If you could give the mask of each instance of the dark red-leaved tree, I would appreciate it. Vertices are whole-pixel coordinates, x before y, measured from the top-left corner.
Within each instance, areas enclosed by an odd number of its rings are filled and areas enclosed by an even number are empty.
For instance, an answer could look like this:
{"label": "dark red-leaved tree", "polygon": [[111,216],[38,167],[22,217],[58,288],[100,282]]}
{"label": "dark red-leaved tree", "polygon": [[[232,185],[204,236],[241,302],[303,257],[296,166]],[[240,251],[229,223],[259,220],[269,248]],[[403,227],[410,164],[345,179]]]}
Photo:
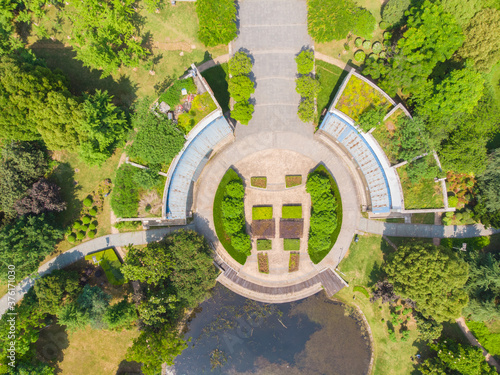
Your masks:
{"label": "dark red-leaved tree", "polygon": [[36,214],[49,211],[63,211],[66,207],[66,203],[61,200],[60,193],[60,187],[54,183],[42,178],[34,184],[31,189],[29,189],[26,196],[16,202],[14,207],[19,216],[31,213]]}

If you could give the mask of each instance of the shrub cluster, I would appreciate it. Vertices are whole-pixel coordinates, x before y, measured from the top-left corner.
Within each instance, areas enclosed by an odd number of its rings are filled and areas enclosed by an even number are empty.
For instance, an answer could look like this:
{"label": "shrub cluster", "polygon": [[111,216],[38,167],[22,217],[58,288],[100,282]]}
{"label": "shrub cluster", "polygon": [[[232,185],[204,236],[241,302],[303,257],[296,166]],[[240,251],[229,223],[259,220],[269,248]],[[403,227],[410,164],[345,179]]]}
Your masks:
{"label": "shrub cluster", "polygon": [[244,187],[241,181],[234,180],[227,184],[221,208],[222,208],[222,221],[225,232],[231,239],[231,243],[235,250],[246,255],[250,255],[251,245],[250,237],[246,234],[245,229],[244,204]]}
{"label": "shrub cluster", "polygon": [[360,115],[356,124],[361,127],[362,130],[366,132],[370,130],[371,128],[375,127],[383,121],[386,111],[384,107],[375,108],[371,105],[367,110]]}
{"label": "shrub cluster", "polygon": [[324,251],[328,249],[331,243],[331,235],[337,226],[337,216],[335,211],[337,206],[336,200],[333,194],[329,178],[320,172],[314,172],[309,175],[306,185],[306,190],[311,196],[312,205],[311,210],[310,227],[308,243],[308,249],[310,253],[315,253]]}
{"label": "shrub cluster", "polygon": [[296,80],[296,90],[301,96],[301,101],[298,108],[298,117],[304,122],[312,121],[315,113],[315,105],[314,101],[320,90],[320,85],[319,81],[312,77],[311,74],[314,68],[314,53],[310,50],[303,50],[296,58],[297,70],[300,75]]}
{"label": "shrub cluster", "polygon": [[134,180],[136,169],[130,165],[126,164],[120,167],[117,171],[114,186],[111,197],[111,207],[114,213],[119,217],[136,217],[138,213],[139,192],[136,184]]}
{"label": "shrub cluster", "polygon": [[236,5],[234,0],[201,0],[196,2],[196,10],[199,22],[199,27],[198,36],[201,42],[210,47],[222,44],[227,44],[236,37],[237,33],[236,18]]}
{"label": "shrub cluster", "polygon": [[232,77],[230,79],[228,85],[228,90],[231,96],[236,102],[231,112],[231,116],[242,124],[247,125],[251,119],[254,110],[254,106],[249,101],[251,94],[255,92],[254,84],[249,77],[253,64],[249,56],[245,52],[239,51],[229,60],[229,71]]}
{"label": "shrub cluster", "polygon": [[189,77],[189,78],[181,80],[177,80],[160,96],[158,101],[159,103],[164,102],[168,104],[172,109],[179,104],[180,104],[180,100],[182,96],[182,89],[186,89],[189,94],[194,94],[198,91],[195,84],[193,78]]}

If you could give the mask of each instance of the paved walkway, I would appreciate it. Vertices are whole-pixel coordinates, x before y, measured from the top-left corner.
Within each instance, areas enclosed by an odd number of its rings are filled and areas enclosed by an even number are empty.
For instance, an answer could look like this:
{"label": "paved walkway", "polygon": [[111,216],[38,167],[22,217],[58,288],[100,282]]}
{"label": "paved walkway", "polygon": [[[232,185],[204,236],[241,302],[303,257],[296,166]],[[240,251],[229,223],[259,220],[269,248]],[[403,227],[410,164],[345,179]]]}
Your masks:
{"label": "paved walkway", "polygon": [[468,225],[448,226],[424,224],[387,223],[382,221],[360,218],[358,227],[359,231],[387,236],[402,237],[440,238],[467,238],[483,236],[490,236],[494,234],[500,233],[500,229],[490,228],[486,229],[482,224]]}
{"label": "paved walkway", "polygon": [[228,62],[230,56],[229,54],[225,54],[217,57],[211,60],[205,62],[198,66],[197,68],[200,73],[213,67],[220,64]]}
{"label": "paved walkway", "polygon": [[350,69],[347,63],[344,62],[338,59],[323,54],[319,52],[315,51],[314,53],[315,57],[317,60],[321,60],[330,64],[335,65],[340,68],[344,70],[348,70]]}
{"label": "paved walkway", "polygon": [[500,366],[493,356],[487,352],[487,350],[483,347],[472,333],[467,326],[463,317],[459,317],[456,321],[462,331],[467,338],[471,345],[478,347],[481,349],[486,360],[490,365],[495,367],[498,373],[500,371]]}
{"label": "paved walkway", "polygon": [[[178,229],[194,229],[194,225],[165,228],[161,228],[144,231],[123,233],[106,235],[83,243],[70,249],[48,262],[39,267],[38,272],[39,276],[42,277],[56,270],[61,269],[77,261],[82,259],[87,255],[91,253],[111,247],[120,247],[130,245],[143,245],[152,242],[161,240],[166,235]],[[16,286],[16,294],[14,298],[16,302],[20,301],[34,284],[35,280],[31,277],[27,277]],[[4,295],[0,300],[0,317],[8,309],[8,295]]]}

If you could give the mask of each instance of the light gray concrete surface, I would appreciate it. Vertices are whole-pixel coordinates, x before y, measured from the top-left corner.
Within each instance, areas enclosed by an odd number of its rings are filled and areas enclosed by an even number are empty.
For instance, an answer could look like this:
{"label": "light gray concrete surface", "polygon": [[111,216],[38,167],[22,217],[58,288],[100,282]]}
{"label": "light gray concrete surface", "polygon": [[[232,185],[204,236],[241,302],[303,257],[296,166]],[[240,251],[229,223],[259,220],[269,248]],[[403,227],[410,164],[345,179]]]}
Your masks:
{"label": "light gray concrete surface", "polygon": [[[104,236],[79,244],[40,266],[38,270],[38,277],[42,277],[56,270],[61,269],[77,261],[82,259],[88,254],[111,247],[121,247],[129,245],[143,245],[152,242],[161,240],[166,235],[176,230],[183,229],[194,229],[194,225],[189,225],[185,226],[153,229],[145,231],[112,234]],[[23,280],[16,286],[14,295],[4,295],[0,300],[0,316],[3,315],[8,308],[10,302],[18,303],[34,284],[37,277],[28,277]]]}
{"label": "light gray concrete surface", "polygon": [[478,224],[474,225],[466,225],[448,226],[424,224],[389,223],[361,218],[360,217],[358,229],[363,232],[389,236],[402,237],[440,238],[468,238],[482,236],[489,236],[495,234],[500,233],[500,229],[490,228],[486,228],[482,225]]}

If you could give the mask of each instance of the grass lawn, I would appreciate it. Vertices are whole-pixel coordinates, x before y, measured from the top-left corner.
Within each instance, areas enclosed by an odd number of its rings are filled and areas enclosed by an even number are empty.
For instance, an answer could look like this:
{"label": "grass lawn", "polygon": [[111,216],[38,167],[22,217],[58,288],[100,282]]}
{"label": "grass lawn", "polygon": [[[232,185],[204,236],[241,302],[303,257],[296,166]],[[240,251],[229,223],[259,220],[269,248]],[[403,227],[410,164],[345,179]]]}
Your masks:
{"label": "grass lawn", "polygon": [[296,251],[300,250],[300,239],[289,239],[285,238],[284,240],[283,238],[283,246],[285,251]]}
{"label": "grass lawn", "polygon": [[417,183],[412,183],[407,175],[407,171],[408,165],[405,165],[397,169],[403,189],[405,209],[443,208],[444,206],[441,184],[434,182],[434,178],[423,178]]}
{"label": "grass lawn", "polygon": [[317,97],[317,102],[318,116],[315,121],[319,123],[319,116],[325,108],[329,106],[348,72],[334,65],[318,60],[315,61],[316,74],[320,83],[320,91]]}
{"label": "grass lawn", "polygon": [[[41,39],[35,35],[28,36],[28,42],[36,56],[45,59],[50,68],[59,68],[68,76],[72,91],[77,94],[87,91],[91,92],[95,89],[107,90],[114,95],[119,104],[130,105],[138,98],[149,96],[153,97],[164,90],[168,83],[180,76],[190,67],[191,63],[199,64],[212,58],[227,53],[227,46],[220,46],[209,48],[205,47],[197,38],[198,24],[194,3],[181,2],[174,6],[167,5],[158,13],[150,13],[143,9],[138,12],[139,17],[143,17],[142,36],[149,36],[149,42],[151,54],[148,61],[142,62],[139,68],[121,67],[119,71],[104,79],[100,79],[100,71],[92,71],[74,58],[76,54],[67,43],[67,37],[70,33],[71,24],[64,24],[61,32],[50,31],[54,28],[57,15],[56,7],[49,8],[47,15],[48,20],[41,22],[49,31],[49,35],[56,40]],[[150,70],[154,71],[154,75],[149,74]],[[143,8],[143,4],[139,4],[139,8]]]}
{"label": "grass lawn", "polygon": [[434,213],[418,213],[416,214],[412,214],[411,218],[411,222],[414,224],[434,224]]}
{"label": "grass lawn", "polygon": [[400,246],[407,245],[413,243],[422,243],[420,242],[432,244],[433,242],[432,238],[427,238],[407,237],[389,237],[388,235],[389,240],[395,245],[398,247]]}
{"label": "grass lawn", "polygon": [[251,186],[265,189],[267,186],[267,177],[251,177]]}
{"label": "grass lawn", "polygon": [[264,251],[271,250],[272,248],[272,241],[268,239],[258,239],[257,242],[257,250],[260,251]]}
{"label": "grass lawn", "polygon": [[114,374],[124,366],[126,351],[132,345],[132,341],[140,335],[138,330],[127,330],[118,332],[103,330],[97,330],[87,327],[87,328],[70,333],[68,335],[69,346],[63,350],[63,360],[58,365],[62,374],[82,375],[95,374]]}
{"label": "grass lawn", "polygon": [[271,206],[253,206],[252,209],[252,220],[268,220],[273,218],[273,207]]}
{"label": "grass lawn", "polygon": [[224,113],[229,112],[229,103],[230,97],[228,91],[228,84],[227,80],[229,76],[227,63],[224,63],[213,67],[201,73],[213,91],[216,98]]}
{"label": "grass lawn", "polygon": [[302,218],[302,206],[300,205],[283,205],[282,208],[282,218],[285,219],[298,219]]}
{"label": "grass lawn", "polygon": [[339,266],[342,277],[351,285],[336,294],[335,298],[349,305],[356,305],[362,310],[370,326],[374,342],[373,344],[374,356],[373,375],[405,375],[413,373],[414,365],[410,358],[426,345],[415,342],[418,335],[415,322],[412,318],[408,321],[409,337],[407,341],[402,341],[400,331],[396,329],[396,343],[389,339],[388,325],[391,320],[391,310],[388,304],[381,304],[380,300],[374,303],[370,302],[363,292],[358,293],[360,285],[370,291],[372,286],[382,275],[381,268],[385,257],[394,250],[378,235],[361,235],[358,243],[352,243],[348,253]]}
{"label": "grass lawn", "polygon": [[329,252],[335,243],[341,229],[343,216],[342,218],[343,213],[341,196],[337,185],[333,177],[329,172],[323,165],[319,165],[314,171],[318,171],[323,173],[328,176],[337,205],[336,213],[337,217],[337,225],[336,229],[332,232],[331,237],[331,242],[328,250],[323,252],[315,253],[309,253],[312,262],[315,264],[319,263]]}
{"label": "grass lawn", "polygon": [[266,253],[258,253],[258,266],[259,272],[268,274],[269,272],[269,265],[268,254]]}
{"label": "grass lawn", "polygon": [[113,285],[122,285],[125,281],[124,277],[120,270],[121,266],[121,262],[118,257],[113,248],[105,250],[90,254],[85,256],[85,260],[93,262],[94,257],[103,269],[109,282]]}
{"label": "grass lawn", "polygon": [[375,89],[367,83],[355,76],[352,75],[337,103],[336,108],[354,120],[357,121],[360,115],[372,106],[377,107],[385,107],[388,112],[392,106],[379,91]]}
{"label": "grass lawn", "polygon": [[213,211],[213,216],[216,233],[219,239],[226,250],[230,256],[234,258],[238,263],[243,264],[246,262],[247,256],[235,250],[231,243],[229,235],[227,235],[224,229],[222,221],[222,210],[221,206],[224,196],[227,184],[232,181],[237,180],[242,181],[241,177],[232,169],[230,167],[223,177],[220,182],[214,198]]}
{"label": "grass lawn", "polygon": [[300,175],[288,175],[285,177],[286,187],[287,188],[289,188],[301,185],[302,183],[302,176]]}

